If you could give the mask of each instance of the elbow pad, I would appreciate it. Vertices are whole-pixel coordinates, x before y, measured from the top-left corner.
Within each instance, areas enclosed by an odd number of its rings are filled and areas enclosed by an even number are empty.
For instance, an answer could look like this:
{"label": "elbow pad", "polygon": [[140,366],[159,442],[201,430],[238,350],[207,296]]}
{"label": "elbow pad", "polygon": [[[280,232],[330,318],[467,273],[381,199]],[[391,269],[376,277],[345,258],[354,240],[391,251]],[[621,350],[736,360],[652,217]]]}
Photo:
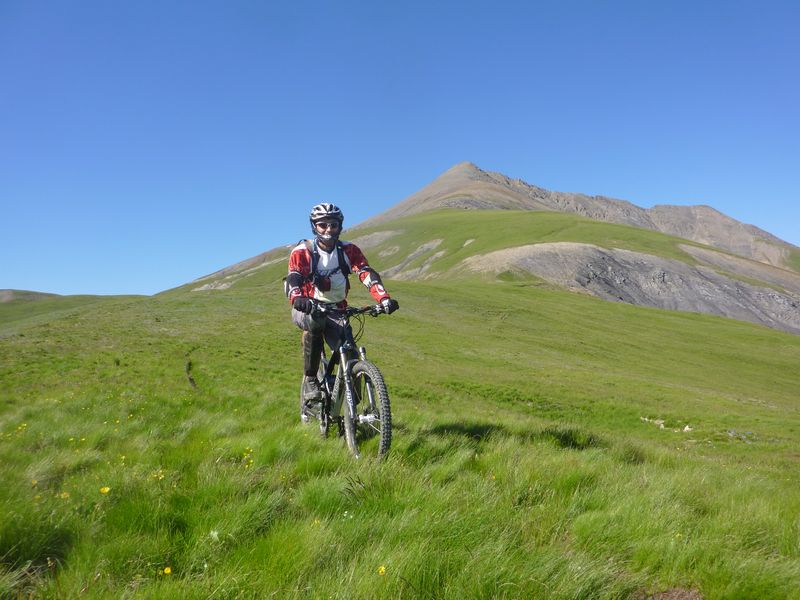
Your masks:
{"label": "elbow pad", "polygon": [[367,266],[362,269],[361,281],[367,288],[371,288],[373,285],[378,284],[382,286],[382,281],[380,275],[372,268]]}

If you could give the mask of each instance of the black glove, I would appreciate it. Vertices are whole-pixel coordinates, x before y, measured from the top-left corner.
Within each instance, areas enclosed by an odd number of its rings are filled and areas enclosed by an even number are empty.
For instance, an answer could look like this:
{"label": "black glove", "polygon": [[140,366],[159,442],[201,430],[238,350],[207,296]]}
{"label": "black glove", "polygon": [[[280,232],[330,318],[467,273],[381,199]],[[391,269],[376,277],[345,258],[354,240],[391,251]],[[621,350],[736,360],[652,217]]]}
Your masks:
{"label": "black glove", "polygon": [[381,302],[381,306],[386,314],[390,314],[399,309],[399,304],[397,300],[390,298],[384,298]]}
{"label": "black glove", "polygon": [[314,306],[310,298],[300,296],[294,299],[292,305],[294,309],[299,311],[303,313],[310,314],[313,310]]}

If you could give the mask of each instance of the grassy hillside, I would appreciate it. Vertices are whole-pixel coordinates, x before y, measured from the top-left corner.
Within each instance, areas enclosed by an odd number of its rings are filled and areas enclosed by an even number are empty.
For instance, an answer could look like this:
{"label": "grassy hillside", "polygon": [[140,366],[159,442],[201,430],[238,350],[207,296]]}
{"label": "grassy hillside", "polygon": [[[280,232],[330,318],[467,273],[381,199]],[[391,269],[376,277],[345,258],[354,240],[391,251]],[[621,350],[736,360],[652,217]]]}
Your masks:
{"label": "grassy hillside", "polygon": [[[23,327],[0,325],[0,597],[56,597],[231,598],[235,597],[342,598],[640,598],[669,589],[696,590],[706,598],[787,598],[800,596],[800,425],[798,400],[800,337],[730,320],[609,303],[520,281],[411,283],[387,282],[403,308],[393,316],[368,320],[364,340],[371,358],[382,367],[391,393],[396,426],[392,452],[384,463],[351,460],[341,439],[320,440],[315,428],[298,423],[296,399],[301,361],[298,332],[290,324],[280,282],[285,267],[275,263],[222,291],[174,291],[146,299],[118,299]],[[442,237],[433,229],[407,234],[418,240]],[[354,302],[368,302],[360,288]]]}
{"label": "grassy hillside", "polygon": [[695,259],[680,249],[679,244],[694,244],[686,240],[644,229],[596,221],[571,214],[529,211],[477,211],[449,209],[422,213],[373,227],[354,230],[350,236],[362,236],[381,231],[393,231],[398,233],[379,243],[370,254],[371,261],[382,267],[394,266],[400,259],[415,252],[421,244],[438,239],[443,240],[435,249],[420,255],[404,268],[409,269],[421,266],[427,257],[443,250],[447,253],[432,265],[431,272],[446,272],[466,257],[533,243],[562,242],[580,242],[607,248],[621,248],[679,260],[694,265]]}

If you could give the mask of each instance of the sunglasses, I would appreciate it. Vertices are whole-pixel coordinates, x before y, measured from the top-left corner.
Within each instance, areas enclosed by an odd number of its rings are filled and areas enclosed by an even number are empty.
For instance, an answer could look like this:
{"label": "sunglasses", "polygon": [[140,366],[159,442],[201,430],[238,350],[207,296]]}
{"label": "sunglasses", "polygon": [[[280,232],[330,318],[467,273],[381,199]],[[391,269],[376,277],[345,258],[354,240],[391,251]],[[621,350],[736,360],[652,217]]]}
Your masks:
{"label": "sunglasses", "polygon": [[330,229],[339,229],[340,225],[338,222],[317,222],[315,224],[316,228],[321,230]]}

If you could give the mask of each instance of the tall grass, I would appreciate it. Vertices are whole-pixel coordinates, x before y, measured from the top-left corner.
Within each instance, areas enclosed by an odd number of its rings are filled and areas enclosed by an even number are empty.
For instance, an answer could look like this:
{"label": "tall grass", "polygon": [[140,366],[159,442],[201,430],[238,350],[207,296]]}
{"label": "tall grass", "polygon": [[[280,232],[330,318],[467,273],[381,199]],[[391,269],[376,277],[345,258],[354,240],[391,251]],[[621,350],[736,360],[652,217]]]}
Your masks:
{"label": "tall grass", "polygon": [[699,591],[706,598],[788,598],[800,596],[797,368],[800,363],[800,338],[731,320],[617,305],[519,282],[388,283],[403,308],[395,315],[367,321],[365,340],[370,357],[382,368],[390,390],[396,426],[392,450],[384,462],[351,459],[340,439],[320,439],[316,429],[298,423],[296,401],[301,360],[298,334],[290,324],[280,288],[281,264],[262,270],[226,291],[192,293],[182,289],[148,299],[118,299],[0,332],[0,597],[362,598],[640,598],[672,587]]}

